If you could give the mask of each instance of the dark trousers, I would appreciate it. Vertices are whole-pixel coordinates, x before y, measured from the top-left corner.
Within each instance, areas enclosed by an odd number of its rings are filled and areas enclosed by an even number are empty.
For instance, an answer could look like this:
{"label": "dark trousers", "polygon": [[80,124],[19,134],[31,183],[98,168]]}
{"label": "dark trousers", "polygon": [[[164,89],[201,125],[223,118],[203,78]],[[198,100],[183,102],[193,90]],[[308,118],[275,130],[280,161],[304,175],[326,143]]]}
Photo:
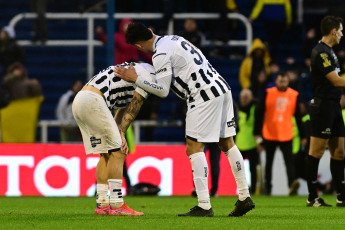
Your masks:
{"label": "dark trousers", "polygon": [[244,159],[248,159],[250,164],[251,182],[250,192],[253,194],[255,193],[257,180],[257,173],[256,168],[259,162],[259,158],[258,156],[257,149],[255,148],[253,149],[252,149],[244,151],[241,150],[241,153]]}
{"label": "dark trousers", "polygon": [[279,45],[282,34],[285,32],[286,28],[286,23],[284,22],[269,21],[265,21],[265,28],[267,35],[267,41],[269,45],[269,48],[270,54],[273,59],[277,58],[278,54],[278,45]]}
{"label": "dark trousers", "polygon": [[48,39],[48,29],[46,20],[45,15],[46,11],[46,7],[47,1],[45,0],[31,0],[31,8],[32,12],[37,13],[37,17],[34,21],[34,25],[33,27],[35,35],[34,36],[34,40],[40,40],[44,41]]}
{"label": "dark trousers", "polygon": [[271,141],[265,140],[266,157],[265,178],[265,186],[267,195],[270,195],[271,193],[272,186],[271,182],[272,176],[272,168],[274,157],[275,152],[277,147],[279,146],[283,154],[283,156],[285,163],[288,180],[288,186],[290,187],[295,178],[294,173],[294,169],[292,157],[292,141],[283,142]]}
{"label": "dark trousers", "polygon": [[128,193],[130,192],[128,191],[131,186],[131,182],[128,174],[126,161],[125,160],[123,167],[123,178],[125,179],[126,183],[127,194]]}
{"label": "dark trousers", "polygon": [[210,156],[210,164],[211,170],[210,168],[211,174],[212,184],[210,193],[211,195],[215,195],[217,193],[219,181],[220,165],[220,157],[221,151],[218,146],[217,143],[208,143],[206,144],[205,145],[205,152],[207,148],[208,150],[209,148]]}

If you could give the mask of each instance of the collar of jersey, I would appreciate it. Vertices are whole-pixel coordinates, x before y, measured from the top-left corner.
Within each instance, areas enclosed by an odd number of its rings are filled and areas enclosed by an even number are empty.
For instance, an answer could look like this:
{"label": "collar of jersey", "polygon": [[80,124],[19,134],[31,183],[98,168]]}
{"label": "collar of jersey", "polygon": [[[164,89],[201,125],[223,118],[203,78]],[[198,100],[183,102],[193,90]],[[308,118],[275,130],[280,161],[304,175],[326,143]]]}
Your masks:
{"label": "collar of jersey", "polygon": [[324,42],[320,40],[319,43],[324,45],[329,48],[332,48],[329,46]]}
{"label": "collar of jersey", "polygon": [[160,39],[164,37],[160,36],[157,35],[154,41],[153,46],[153,50],[155,54],[157,44]]}

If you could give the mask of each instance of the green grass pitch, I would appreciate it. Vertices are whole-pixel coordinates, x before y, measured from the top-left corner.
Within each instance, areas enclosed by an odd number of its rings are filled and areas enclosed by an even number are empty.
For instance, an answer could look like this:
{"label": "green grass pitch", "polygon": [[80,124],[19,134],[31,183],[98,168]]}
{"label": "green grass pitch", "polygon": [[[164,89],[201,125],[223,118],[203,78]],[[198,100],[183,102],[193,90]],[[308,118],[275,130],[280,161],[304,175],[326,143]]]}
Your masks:
{"label": "green grass pitch", "polygon": [[125,229],[137,229],[141,230],[150,229],[265,229],[288,229],[292,230],[307,229],[345,229],[345,208],[335,207],[335,196],[323,196],[326,202],[334,205],[330,208],[314,208],[305,206],[306,197],[301,196],[289,197],[283,197],[253,196],[256,208],[243,217],[227,217],[229,213],[233,208],[238,197],[230,196],[223,196],[211,199],[215,217],[177,217],[176,214],[186,212],[198,203],[195,197],[179,196],[170,197],[144,196],[129,196],[124,198],[129,206],[136,210],[144,212],[144,216],[139,217],[113,216],[94,216],[95,197],[68,197],[64,198],[46,197],[0,197],[0,229]]}

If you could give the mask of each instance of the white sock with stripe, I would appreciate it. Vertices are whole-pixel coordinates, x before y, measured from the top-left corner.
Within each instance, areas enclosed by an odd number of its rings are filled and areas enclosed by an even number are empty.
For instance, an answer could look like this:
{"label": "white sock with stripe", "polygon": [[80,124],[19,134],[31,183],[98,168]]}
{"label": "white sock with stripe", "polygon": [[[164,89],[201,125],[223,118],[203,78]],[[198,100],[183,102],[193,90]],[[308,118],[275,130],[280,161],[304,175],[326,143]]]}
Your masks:
{"label": "white sock with stripe", "polygon": [[208,211],[211,207],[210,198],[208,188],[208,167],[206,158],[204,152],[199,152],[193,154],[189,156],[192,166],[193,174],[193,178],[199,203],[198,206]]}
{"label": "white sock with stripe", "polygon": [[124,202],[121,189],[122,185],[122,179],[108,179],[108,181],[110,189],[110,203],[111,207],[116,208],[121,207],[124,203]]}
{"label": "white sock with stripe", "polygon": [[108,192],[108,184],[97,184],[96,187],[96,194],[97,198],[96,199],[97,206],[101,207],[105,207],[109,205],[109,198],[107,194]]}
{"label": "white sock with stripe", "polygon": [[239,150],[235,144],[232,148],[225,152],[226,156],[227,156],[230,163],[233,174],[235,178],[236,182],[239,192],[239,200],[242,201],[246,199],[248,197],[250,197],[250,195],[246,178],[244,165],[243,158]]}

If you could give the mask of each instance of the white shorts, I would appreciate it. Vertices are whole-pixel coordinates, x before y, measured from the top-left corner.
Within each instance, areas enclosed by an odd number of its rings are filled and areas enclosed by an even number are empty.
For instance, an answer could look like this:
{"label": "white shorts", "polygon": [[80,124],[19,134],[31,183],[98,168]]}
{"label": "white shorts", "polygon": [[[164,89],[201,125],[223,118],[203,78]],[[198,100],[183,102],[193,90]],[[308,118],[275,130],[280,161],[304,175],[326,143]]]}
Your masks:
{"label": "white shorts", "polygon": [[225,138],[230,137],[236,135],[234,114],[233,109],[233,104],[231,91],[228,91],[227,93],[215,98],[211,100],[197,105],[193,109],[188,108],[186,119],[186,138],[199,142],[206,143],[219,142],[219,138]]}
{"label": "white shorts", "polygon": [[86,154],[96,154],[109,153],[120,150],[121,145],[122,141],[117,125],[102,96],[94,92],[85,90],[86,91],[80,91],[76,96],[73,103],[72,108],[73,114],[78,125],[81,131]]}

